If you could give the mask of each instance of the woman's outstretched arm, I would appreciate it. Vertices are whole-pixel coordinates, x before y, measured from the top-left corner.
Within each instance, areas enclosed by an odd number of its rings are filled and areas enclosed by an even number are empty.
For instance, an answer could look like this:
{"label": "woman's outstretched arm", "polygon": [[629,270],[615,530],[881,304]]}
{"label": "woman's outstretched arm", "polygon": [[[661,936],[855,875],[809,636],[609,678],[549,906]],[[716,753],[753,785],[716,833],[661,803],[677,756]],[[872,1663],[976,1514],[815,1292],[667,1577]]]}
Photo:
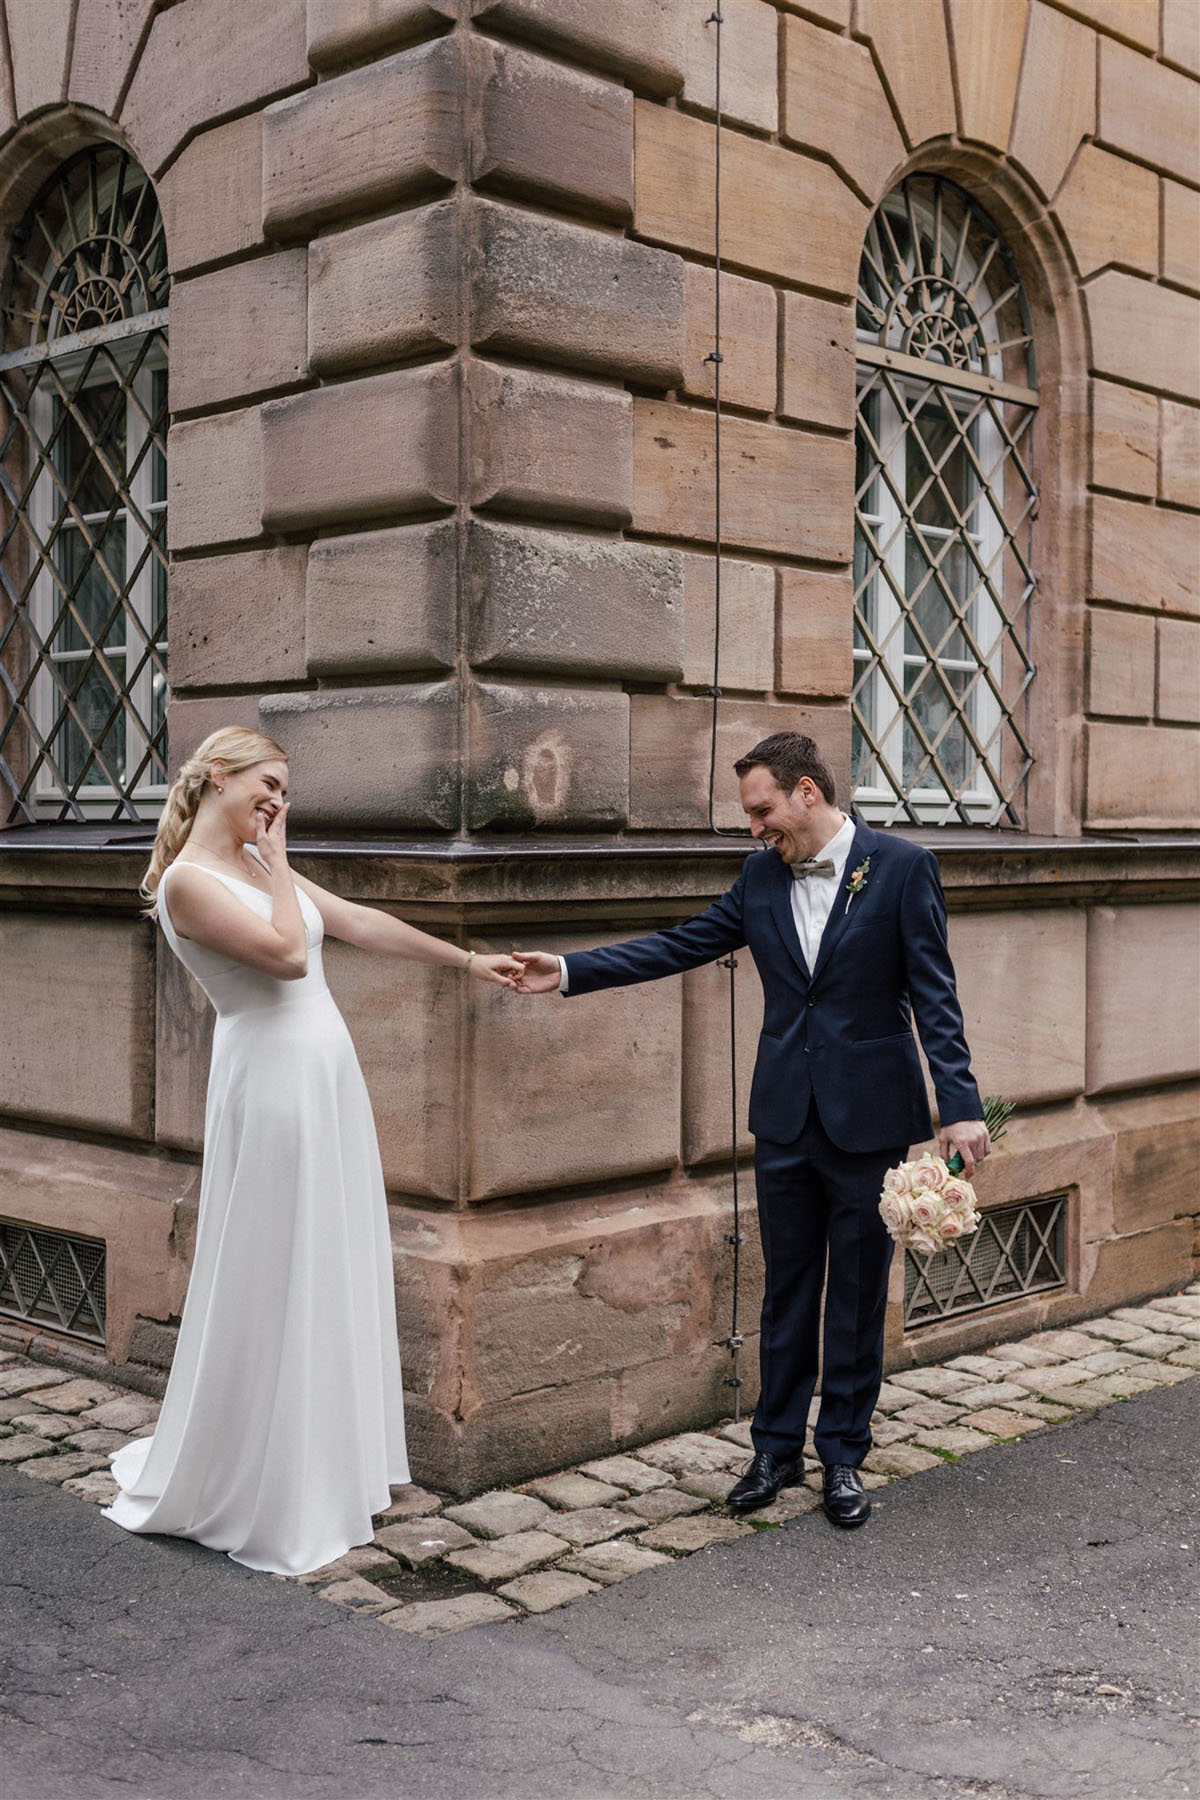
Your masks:
{"label": "woman's outstretched arm", "polygon": [[420,963],[466,968],[473,975],[510,988],[521,973],[521,966],[508,955],[475,954],[423,931],[379,909],[348,901],[299,875],[293,877],[319,908],[327,934],[365,949]]}

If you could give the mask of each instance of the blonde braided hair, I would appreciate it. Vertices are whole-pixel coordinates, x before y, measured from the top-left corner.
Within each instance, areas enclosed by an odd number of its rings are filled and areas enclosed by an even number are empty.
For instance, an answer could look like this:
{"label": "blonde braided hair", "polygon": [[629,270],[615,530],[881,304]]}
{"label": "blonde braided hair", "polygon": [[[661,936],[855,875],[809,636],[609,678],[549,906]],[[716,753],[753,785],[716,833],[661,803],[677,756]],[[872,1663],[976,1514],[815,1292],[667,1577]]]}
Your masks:
{"label": "blonde braided hair", "polygon": [[288,760],[285,751],[271,739],[255,731],[240,727],[225,727],[210,734],[184,763],[169,791],[156,833],[151,859],[139,889],[148,904],[144,916],[158,917],[157,893],[164,871],[178,856],[190,834],[204,790],[211,783],[214,765],[220,763],[228,774],[234,774],[265,760]]}

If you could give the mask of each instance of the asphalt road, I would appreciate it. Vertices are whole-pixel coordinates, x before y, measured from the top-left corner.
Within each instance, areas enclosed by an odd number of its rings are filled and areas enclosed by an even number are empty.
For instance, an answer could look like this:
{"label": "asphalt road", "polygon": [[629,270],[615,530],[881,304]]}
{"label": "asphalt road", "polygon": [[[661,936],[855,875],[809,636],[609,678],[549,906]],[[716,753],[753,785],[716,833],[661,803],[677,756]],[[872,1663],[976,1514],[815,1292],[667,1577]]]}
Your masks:
{"label": "asphalt road", "polygon": [[343,1612],[311,1594],[178,1540],[130,1538],[96,1508],[15,1473],[0,1473],[0,1792],[5,1800],[383,1800],[619,1800],[650,1795],[679,1800],[966,1800],[1169,1800],[1200,1793],[1196,1732],[1187,1715],[1196,1687],[1196,1456],[1200,1377],[883,1489],[867,1529],[842,1535],[815,1514],[629,1581],[556,1613],[430,1642]]}

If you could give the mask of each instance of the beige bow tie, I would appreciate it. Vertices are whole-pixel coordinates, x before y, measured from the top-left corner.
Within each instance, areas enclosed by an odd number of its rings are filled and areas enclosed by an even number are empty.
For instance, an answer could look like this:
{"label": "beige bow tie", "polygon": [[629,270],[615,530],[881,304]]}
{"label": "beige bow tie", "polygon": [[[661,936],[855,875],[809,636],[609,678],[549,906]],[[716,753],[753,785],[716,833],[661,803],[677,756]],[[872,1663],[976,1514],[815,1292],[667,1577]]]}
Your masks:
{"label": "beige bow tie", "polygon": [[795,880],[800,881],[812,876],[832,876],[835,872],[835,865],[833,861],[828,859],[820,860],[811,859],[790,865],[792,875]]}

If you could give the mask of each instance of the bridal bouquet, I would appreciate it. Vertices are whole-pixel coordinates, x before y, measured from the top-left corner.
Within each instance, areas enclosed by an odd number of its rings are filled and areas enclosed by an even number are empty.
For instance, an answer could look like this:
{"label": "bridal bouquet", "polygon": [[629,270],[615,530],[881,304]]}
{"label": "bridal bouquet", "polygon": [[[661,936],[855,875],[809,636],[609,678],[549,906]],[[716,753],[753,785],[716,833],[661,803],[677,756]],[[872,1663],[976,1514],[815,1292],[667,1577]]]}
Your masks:
{"label": "bridal bouquet", "polygon": [[[937,1253],[956,1240],[975,1232],[980,1220],[974,1187],[960,1175],[963,1165],[956,1151],[949,1162],[929,1152],[886,1172],[879,1210],[891,1238],[903,1247],[925,1255]],[[1003,1136],[1013,1105],[993,1095],[984,1100],[984,1117],[992,1142]]]}

